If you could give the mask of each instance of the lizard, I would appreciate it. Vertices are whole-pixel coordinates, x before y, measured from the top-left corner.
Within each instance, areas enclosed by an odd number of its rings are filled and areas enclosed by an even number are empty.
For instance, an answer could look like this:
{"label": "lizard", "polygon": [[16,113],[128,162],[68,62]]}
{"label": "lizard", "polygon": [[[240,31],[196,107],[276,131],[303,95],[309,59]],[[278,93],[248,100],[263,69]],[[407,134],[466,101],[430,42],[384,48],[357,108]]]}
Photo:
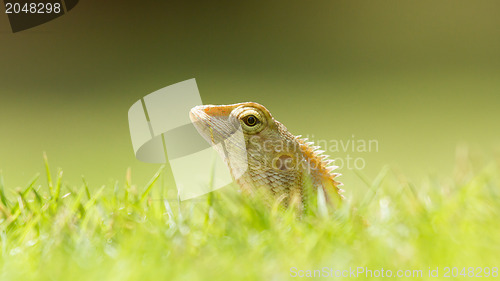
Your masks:
{"label": "lizard", "polygon": [[[286,207],[297,200],[302,204],[306,198],[305,185],[312,186],[314,190],[322,189],[328,202],[340,202],[344,197],[340,194],[344,191],[339,188],[342,184],[334,179],[341,174],[332,172],[337,168],[320,147],[299,135],[295,136],[281,123],[275,119],[267,108],[257,102],[244,102],[230,105],[201,105],[193,107],[190,111],[189,116],[194,126],[199,133],[209,144],[214,145],[225,143],[223,151],[219,150],[228,166],[235,181],[245,193],[252,194],[257,190],[264,189],[282,201]],[[236,167],[240,167],[245,166],[242,171],[235,176]],[[230,137],[236,136],[238,132],[241,138]]]}

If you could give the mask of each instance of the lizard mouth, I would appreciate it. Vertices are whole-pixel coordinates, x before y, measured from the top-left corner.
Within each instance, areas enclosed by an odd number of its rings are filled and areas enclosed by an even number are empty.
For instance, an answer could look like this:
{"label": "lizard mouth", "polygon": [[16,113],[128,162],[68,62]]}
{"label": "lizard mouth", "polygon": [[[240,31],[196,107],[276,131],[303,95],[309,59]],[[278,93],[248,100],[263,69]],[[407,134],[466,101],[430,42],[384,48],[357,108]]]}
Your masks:
{"label": "lizard mouth", "polygon": [[236,132],[241,131],[241,125],[237,119],[229,114],[214,114],[212,109],[215,107],[208,105],[200,105],[202,106],[197,106],[191,109],[189,114],[191,121],[197,130],[204,139],[211,144],[214,145],[224,141],[232,137]]}
{"label": "lizard mouth", "polygon": [[211,126],[210,117],[210,116],[203,111],[200,107],[202,106],[198,106],[194,108],[189,112],[189,116],[192,123],[202,137],[208,142],[212,145],[217,143],[214,138],[213,134],[213,130]]}
{"label": "lizard mouth", "polygon": [[248,166],[246,145],[245,140],[241,126],[237,118],[225,111],[218,111],[214,106],[206,105],[198,106],[191,109],[189,115],[194,126],[199,133],[219,154],[229,166],[232,176],[237,179],[246,171]]}

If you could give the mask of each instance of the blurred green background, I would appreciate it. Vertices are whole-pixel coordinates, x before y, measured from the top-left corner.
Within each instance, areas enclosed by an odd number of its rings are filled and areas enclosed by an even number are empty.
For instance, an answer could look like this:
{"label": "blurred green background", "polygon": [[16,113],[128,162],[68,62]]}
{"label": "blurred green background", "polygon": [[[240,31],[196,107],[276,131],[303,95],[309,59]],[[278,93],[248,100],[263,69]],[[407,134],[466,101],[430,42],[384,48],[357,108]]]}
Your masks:
{"label": "blurred green background", "polygon": [[[134,182],[144,184],[159,166],[138,162],[133,154],[128,128],[127,111],[134,102],[157,89],[195,77],[204,103],[223,104],[250,101],[262,103],[294,134],[310,135],[324,140],[375,139],[379,144],[378,152],[348,152],[331,153],[333,157],[362,157],[367,165],[361,172],[372,177],[387,163],[416,181],[427,175],[447,175],[453,171],[457,144],[466,144],[481,157],[492,159],[500,144],[498,125],[500,118],[500,2],[492,0],[472,1],[351,1],[275,1],[263,3],[234,1],[213,2],[127,1],[93,1],[82,1],[68,14],[48,23],[16,34],[12,34],[6,14],[0,17],[0,166],[9,187],[24,186],[35,173],[43,171],[42,152],[46,151],[53,166],[63,167],[66,181],[79,185],[83,174],[91,186],[99,186],[113,179],[123,179],[128,166],[132,168]],[[344,167],[341,171],[346,190],[364,191],[355,172]]]}

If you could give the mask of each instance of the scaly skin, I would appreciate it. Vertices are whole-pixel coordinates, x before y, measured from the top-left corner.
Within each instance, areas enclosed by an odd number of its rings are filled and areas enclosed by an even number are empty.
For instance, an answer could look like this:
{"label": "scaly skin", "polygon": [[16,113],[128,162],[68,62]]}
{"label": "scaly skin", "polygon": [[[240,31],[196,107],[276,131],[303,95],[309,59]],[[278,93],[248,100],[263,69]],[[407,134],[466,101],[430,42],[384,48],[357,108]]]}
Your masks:
{"label": "scaly skin", "polygon": [[[252,102],[246,102],[229,105],[203,105],[194,107],[190,113],[191,120],[200,134],[212,145],[224,143],[223,149],[219,149],[228,165],[235,180],[244,192],[251,194],[256,190],[263,189],[278,197],[286,205],[292,204],[294,199],[299,198],[303,202],[307,193],[304,188],[307,184],[315,189],[321,188],[327,196],[327,200],[336,202],[343,198],[341,194],[342,190],[338,188],[341,184],[333,179],[339,175],[332,172],[337,166],[330,166],[332,161],[320,150],[305,139],[292,135],[283,124],[274,119],[268,110],[262,105]],[[244,167],[242,174],[238,172],[238,167]],[[238,134],[243,137],[238,142]]]}

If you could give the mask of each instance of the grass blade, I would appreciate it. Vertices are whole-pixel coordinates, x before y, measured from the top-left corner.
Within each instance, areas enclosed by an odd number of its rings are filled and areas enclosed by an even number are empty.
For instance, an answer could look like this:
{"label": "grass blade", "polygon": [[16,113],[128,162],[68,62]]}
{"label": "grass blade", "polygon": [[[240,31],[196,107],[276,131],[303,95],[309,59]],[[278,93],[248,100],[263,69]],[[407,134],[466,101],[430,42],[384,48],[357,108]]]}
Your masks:
{"label": "grass blade", "polygon": [[50,169],[46,152],[43,152],[44,164],[46,172],[47,180],[50,194],[52,197],[54,193],[53,188],[53,183],[51,175]]}
{"label": "grass blade", "polygon": [[8,199],[7,198],[5,194],[4,180],[3,177],[1,170],[0,172],[0,200],[3,204],[4,206],[8,207],[9,205]]}
{"label": "grass blade", "polygon": [[144,201],[147,197],[152,188],[158,179],[160,175],[165,167],[163,164],[146,186],[145,190],[142,195],[139,203],[143,203]]}
{"label": "grass blade", "polygon": [[25,197],[27,196],[30,191],[31,193],[31,191],[33,188],[35,184],[39,178],[40,174],[36,174],[34,178],[32,180],[28,185],[26,189],[22,192],[22,196]]}
{"label": "grass blade", "polygon": [[85,192],[88,200],[90,200],[91,199],[91,195],[88,184],[84,177],[85,176],[82,176],[82,180],[84,185]]}

